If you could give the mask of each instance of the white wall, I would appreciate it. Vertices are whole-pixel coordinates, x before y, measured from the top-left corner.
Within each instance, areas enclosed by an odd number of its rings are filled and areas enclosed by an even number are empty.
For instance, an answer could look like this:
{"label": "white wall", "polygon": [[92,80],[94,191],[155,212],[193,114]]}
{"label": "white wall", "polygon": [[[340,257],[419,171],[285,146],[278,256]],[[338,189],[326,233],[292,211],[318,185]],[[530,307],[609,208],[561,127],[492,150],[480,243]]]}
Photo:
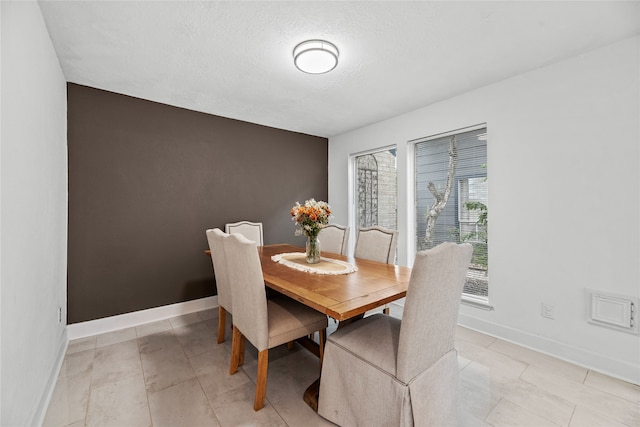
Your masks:
{"label": "white wall", "polygon": [[[0,176],[1,194],[0,217],[1,249],[1,386],[1,426],[23,426],[40,424],[54,385],[66,344],[65,326],[66,322],[67,162],[66,129],[66,83],[43,20],[39,6],[36,2],[4,2],[0,3],[1,27],[1,99]],[[63,307],[62,322],[58,323],[58,307]]]}
{"label": "white wall", "polygon": [[[640,39],[635,37],[367,127],[331,138],[329,145],[329,200],[337,223],[348,223],[348,156],[352,153],[397,143],[399,180],[399,262],[410,266],[414,254],[408,234],[412,229],[413,202],[407,196],[413,182],[410,176],[407,141],[481,123],[488,125],[488,161],[490,213],[490,302],[494,307],[493,312],[462,305],[459,319],[462,324],[636,383],[640,383],[640,337],[592,325],[585,322],[585,288],[592,288],[635,297],[640,297]],[[542,301],[555,305],[557,311],[555,321],[540,315]]]}

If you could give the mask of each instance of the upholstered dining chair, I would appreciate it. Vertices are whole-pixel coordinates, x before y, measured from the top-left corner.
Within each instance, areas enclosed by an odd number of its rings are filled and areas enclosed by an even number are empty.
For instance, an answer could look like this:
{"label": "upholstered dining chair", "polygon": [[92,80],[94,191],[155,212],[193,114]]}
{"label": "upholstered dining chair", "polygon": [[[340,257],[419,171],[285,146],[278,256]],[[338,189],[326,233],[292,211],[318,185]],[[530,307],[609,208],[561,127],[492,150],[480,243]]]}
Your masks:
{"label": "upholstered dining chair", "polygon": [[322,358],[327,325],[327,316],[296,301],[284,296],[273,296],[267,300],[261,265],[255,242],[251,241],[239,234],[233,234],[223,240],[228,267],[229,277],[233,284],[231,288],[234,305],[234,314],[231,362],[229,372],[234,374],[243,361],[245,337],[258,351],[258,366],[254,407],[255,412],[264,407],[264,400],[266,392],[268,364],[268,350],[272,348],[319,331],[320,339],[320,358]]}
{"label": "upholstered dining chair", "polygon": [[[398,233],[397,231],[378,226],[362,227],[358,229],[354,253],[354,257],[390,264],[395,264],[396,250]],[[388,304],[383,307],[383,313],[389,315],[389,306]]]}
{"label": "upholstered dining chair", "polygon": [[329,336],[325,348],[318,403],[318,414],[339,425],[447,426],[456,424],[456,392],[458,376],[457,350],[453,347],[460,300],[472,251],[472,245],[447,242],[429,250],[419,252],[416,256],[407,292],[404,312],[402,320],[380,314],[370,316],[338,330]]}
{"label": "upholstered dining chair", "polygon": [[378,226],[360,227],[357,233],[354,253],[354,257],[390,264],[395,264],[395,259],[398,234],[397,231]]}
{"label": "upholstered dining chair", "polygon": [[336,224],[330,224],[321,230],[318,236],[321,246],[321,251],[324,251],[346,255],[348,247],[349,227]]}
{"label": "upholstered dining chair", "polygon": [[264,242],[263,235],[263,226],[262,222],[239,221],[241,222],[229,223],[225,224],[225,232],[228,234],[240,233],[248,239],[256,242],[258,246],[263,246]]}
{"label": "upholstered dining chair", "polygon": [[232,305],[231,292],[227,268],[227,263],[222,240],[229,234],[222,232],[219,228],[205,230],[211,254],[211,258],[213,266],[216,283],[219,311],[218,323],[217,342],[219,344],[225,341],[226,313],[232,314]]}

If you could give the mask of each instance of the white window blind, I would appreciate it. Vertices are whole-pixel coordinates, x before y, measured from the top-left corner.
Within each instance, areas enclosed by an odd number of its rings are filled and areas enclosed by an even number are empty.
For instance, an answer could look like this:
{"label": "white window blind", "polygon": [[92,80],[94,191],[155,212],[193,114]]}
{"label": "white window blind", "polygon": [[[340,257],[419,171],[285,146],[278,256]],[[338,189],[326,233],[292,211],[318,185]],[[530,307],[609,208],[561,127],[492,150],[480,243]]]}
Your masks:
{"label": "white window blind", "polygon": [[488,211],[489,205],[487,171],[487,133],[486,126],[427,138],[416,142],[415,146],[416,250],[423,250],[447,241],[471,243],[475,248],[467,279],[464,292],[473,296],[486,298],[488,294]]}

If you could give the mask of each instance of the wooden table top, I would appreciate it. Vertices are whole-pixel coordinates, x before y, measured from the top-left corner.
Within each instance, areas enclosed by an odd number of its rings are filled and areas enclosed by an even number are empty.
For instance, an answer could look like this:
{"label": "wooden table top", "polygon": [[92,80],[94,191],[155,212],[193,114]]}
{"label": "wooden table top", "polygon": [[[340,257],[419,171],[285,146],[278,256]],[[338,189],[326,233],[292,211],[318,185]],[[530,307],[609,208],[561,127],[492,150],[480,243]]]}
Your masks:
{"label": "wooden table top", "polygon": [[358,271],[349,274],[331,275],[308,273],[288,267],[271,259],[273,255],[294,252],[304,252],[303,248],[287,244],[258,246],[265,284],[269,287],[321,312],[339,321],[346,320],[406,296],[411,273],[411,268],[354,258],[350,258],[337,254],[322,252],[323,257],[341,260],[354,264],[358,267]]}

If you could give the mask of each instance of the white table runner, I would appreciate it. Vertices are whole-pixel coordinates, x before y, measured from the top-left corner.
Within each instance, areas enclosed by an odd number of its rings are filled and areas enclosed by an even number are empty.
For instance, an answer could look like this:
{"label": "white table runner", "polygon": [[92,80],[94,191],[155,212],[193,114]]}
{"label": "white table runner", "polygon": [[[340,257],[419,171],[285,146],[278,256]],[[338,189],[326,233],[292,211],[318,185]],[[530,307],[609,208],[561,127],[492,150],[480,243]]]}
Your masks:
{"label": "white table runner", "polygon": [[316,264],[310,264],[306,262],[306,253],[295,252],[293,253],[286,253],[275,255],[271,257],[273,261],[278,262],[288,267],[309,273],[329,275],[336,275],[352,273],[358,270],[355,265],[339,260],[321,257],[320,261]]}

